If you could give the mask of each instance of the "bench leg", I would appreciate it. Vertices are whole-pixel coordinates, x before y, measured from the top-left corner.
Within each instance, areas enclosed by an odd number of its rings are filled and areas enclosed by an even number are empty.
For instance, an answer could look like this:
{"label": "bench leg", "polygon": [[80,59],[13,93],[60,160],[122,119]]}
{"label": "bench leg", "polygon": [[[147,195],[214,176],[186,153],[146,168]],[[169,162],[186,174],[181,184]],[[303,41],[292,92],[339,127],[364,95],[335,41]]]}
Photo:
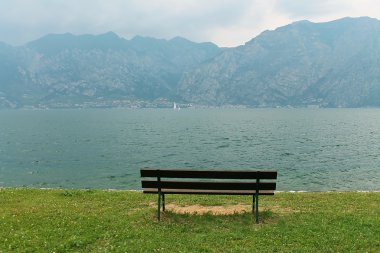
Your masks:
{"label": "bench leg", "polygon": [[256,223],[259,223],[259,210],[258,205],[259,195],[258,193],[254,194],[256,195],[255,208],[255,215]]}
{"label": "bench leg", "polygon": [[255,195],[252,195],[252,214],[254,214],[255,206]]}
{"label": "bench leg", "polygon": [[160,220],[160,215],[161,201],[161,193],[158,193],[158,203],[157,214],[157,218],[159,222]]}
{"label": "bench leg", "polygon": [[165,210],[165,196],[166,195],[162,194],[162,206],[164,212]]}

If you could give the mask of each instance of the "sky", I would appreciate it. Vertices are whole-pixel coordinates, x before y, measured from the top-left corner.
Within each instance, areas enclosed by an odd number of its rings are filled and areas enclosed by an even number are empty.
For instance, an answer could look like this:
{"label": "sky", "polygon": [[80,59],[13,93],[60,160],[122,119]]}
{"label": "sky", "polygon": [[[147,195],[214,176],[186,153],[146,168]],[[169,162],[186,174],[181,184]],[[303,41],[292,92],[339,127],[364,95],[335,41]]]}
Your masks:
{"label": "sky", "polygon": [[179,36],[198,42],[212,41],[219,46],[231,47],[243,44],[266,30],[272,30],[278,27],[300,20],[308,20],[314,22],[325,22],[345,17],[352,17],[367,16],[380,19],[380,0],[374,0],[0,0],[0,41],[13,45],[21,45],[50,33],[97,34],[113,31],[123,38],[130,39],[137,35],[168,39]]}

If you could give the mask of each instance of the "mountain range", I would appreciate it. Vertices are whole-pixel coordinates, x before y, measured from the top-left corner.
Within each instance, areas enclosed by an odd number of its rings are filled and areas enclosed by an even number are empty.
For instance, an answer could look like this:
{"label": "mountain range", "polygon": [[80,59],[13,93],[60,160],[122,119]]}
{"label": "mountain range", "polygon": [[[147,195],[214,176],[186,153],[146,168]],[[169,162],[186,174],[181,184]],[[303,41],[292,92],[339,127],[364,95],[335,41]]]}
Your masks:
{"label": "mountain range", "polygon": [[210,42],[196,43],[180,37],[168,40],[137,36],[129,40],[120,37],[112,32],[96,35],[50,34],[21,46],[16,47],[0,42],[0,108],[60,108],[83,107],[169,107],[174,100],[178,103],[209,106],[241,105],[251,107],[315,106],[324,107],[380,107],[380,20],[364,17],[360,18],[346,18],[324,23],[314,23],[307,21],[300,21],[269,31],[265,31],[243,45],[232,48],[221,48]]}

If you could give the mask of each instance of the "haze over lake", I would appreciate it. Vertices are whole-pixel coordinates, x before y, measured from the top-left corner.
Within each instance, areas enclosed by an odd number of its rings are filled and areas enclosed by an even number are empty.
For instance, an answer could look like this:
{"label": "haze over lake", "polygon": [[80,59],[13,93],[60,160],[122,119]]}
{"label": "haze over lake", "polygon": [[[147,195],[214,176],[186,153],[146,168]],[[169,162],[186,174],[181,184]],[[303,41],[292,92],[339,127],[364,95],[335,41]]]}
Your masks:
{"label": "haze over lake", "polygon": [[46,187],[140,189],[139,169],[143,167],[211,169],[274,169],[279,171],[278,190],[304,190],[308,191],[345,190],[380,190],[380,109],[184,109],[177,111],[166,109],[89,109],[85,110],[0,110],[0,187],[17,186]]}

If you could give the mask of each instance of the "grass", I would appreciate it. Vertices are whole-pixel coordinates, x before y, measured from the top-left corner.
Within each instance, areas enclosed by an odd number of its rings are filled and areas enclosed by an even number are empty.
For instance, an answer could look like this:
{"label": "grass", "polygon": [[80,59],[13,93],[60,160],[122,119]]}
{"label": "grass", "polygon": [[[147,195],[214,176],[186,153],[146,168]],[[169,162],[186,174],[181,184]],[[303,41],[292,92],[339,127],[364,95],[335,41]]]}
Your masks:
{"label": "grass", "polygon": [[[8,188],[0,190],[0,252],[380,252],[380,193],[358,193],[354,192],[336,193],[278,193],[274,196],[260,198],[261,218],[260,224],[256,224],[250,212],[230,215],[203,215],[181,214],[170,212],[163,214],[161,222],[157,222],[155,216],[156,196],[130,191],[80,190],[49,190]],[[174,195],[165,197],[167,202],[179,205],[189,205],[200,204],[205,206],[250,203],[251,198],[242,196],[219,196]]]}

